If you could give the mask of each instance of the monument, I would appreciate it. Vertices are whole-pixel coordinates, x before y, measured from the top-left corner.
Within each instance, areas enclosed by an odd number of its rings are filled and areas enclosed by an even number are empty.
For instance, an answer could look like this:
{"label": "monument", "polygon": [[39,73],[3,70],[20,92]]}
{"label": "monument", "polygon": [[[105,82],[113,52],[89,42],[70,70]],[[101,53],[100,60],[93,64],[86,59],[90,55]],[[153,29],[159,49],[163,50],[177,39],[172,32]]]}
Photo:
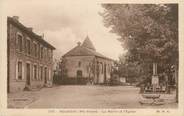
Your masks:
{"label": "monument", "polygon": [[152,82],[153,92],[156,92],[156,89],[159,85],[159,80],[157,72],[157,63],[153,63],[153,71],[152,80],[151,84]]}

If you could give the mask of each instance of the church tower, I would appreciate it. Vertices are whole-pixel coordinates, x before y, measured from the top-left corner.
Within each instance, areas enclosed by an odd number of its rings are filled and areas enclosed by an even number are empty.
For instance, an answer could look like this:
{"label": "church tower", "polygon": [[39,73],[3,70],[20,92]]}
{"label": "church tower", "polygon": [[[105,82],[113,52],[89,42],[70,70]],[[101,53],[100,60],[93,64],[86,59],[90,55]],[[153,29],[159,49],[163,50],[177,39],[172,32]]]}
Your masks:
{"label": "church tower", "polygon": [[89,38],[88,35],[87,36],[84,41],[82,45],[82,46],[92,50],[96,51],[96,50],[93,44]]}

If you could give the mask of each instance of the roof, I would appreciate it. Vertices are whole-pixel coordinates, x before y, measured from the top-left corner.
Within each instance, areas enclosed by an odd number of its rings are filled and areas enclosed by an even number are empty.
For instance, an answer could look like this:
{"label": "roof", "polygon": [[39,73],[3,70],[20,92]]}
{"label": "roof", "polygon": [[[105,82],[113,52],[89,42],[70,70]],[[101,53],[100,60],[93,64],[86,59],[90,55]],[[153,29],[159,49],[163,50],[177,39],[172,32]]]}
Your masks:
{"label": "roof", "polygon": [[7,23],[10,23],[16,26],[24,32],[29,36],[33,38],[34,39],[35,39],[40,42],[44,44],[46,46],[52,49],[55,49],[55,47],[54,47],[42,38],[42,36],[38,35],[32,31],[27,28],[29,27],[27,27],[22,24],[17,20],[12,18],[13,17],[8,17],[7,21],[9,22]]}
{"label": "roof", "polygon": [[86,47],[93,50],[96,50],[93,44],[89,38],[88,36],[87,36],[82,45],[84,47]]}
{"label": "roof", "polygon": [[102,54],[95,51],[95,48],[92,43],[88,36],[87,36],[82,45],[79,45],[75,47],[68,52],[64,55],[63,56],[63,57],[70,56],[94,56],[110,60],[113,60],[103,55]]}

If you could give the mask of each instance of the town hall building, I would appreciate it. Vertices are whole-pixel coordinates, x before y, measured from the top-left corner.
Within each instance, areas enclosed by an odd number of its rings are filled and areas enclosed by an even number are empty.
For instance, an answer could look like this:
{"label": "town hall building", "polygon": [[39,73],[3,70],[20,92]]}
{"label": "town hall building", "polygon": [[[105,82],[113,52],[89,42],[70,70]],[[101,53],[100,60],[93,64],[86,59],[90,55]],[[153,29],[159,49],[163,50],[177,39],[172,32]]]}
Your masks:
{"label": "town hall building", "polygon": [[7,20],[7,59],[8,61],[7,65],[8,69],[7,76],[7,88],[8,92],[15,92],[25,90],[30,90],[43,87],[44,86],[52,86],[53,74],[53,51],[55,48],[50,44],[44,40],[43,36],[37,35],[37,34],[33,32],[32,28],[29,28],[20,23],[19,18],[18,16],[14,16],[12,17],[8,17]]}
{"label": "town hall building", "polygon": [[97,52],[93,44],[89,38],[88,36],[87,36],[82,44],[79,42],[77,43],[79,44],[64,55],[63,56],[62,67],[65,71],[66,75],[63,77],[62,77],[65,84],[85,84],[89,83],[94,84],[104,84],[109,82],[111,77],[111,73],[113,62],[113,60]]}

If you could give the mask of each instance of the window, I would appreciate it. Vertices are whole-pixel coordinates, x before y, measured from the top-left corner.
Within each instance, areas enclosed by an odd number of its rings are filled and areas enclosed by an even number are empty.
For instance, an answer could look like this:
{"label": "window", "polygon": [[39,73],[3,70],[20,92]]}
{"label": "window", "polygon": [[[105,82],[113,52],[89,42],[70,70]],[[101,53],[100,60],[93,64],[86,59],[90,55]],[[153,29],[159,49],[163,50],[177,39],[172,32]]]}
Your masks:
{"label": "window", "polygon": [[110,74],[111,72],[112,68],[111,70],[111,65],[109,65],[109,70]]}
{"label": "window", "polygon": [[24,43],[24,52],[27,53],[27,40],[25,38]]}
{"label": "window", "polygon": [[47,60],[48,56],[48,51],[46,47],[45,49],[45,57]]}
{"label": "window", "polygon": [[79,60],[78,65],[78,67],[81,67],[81,62]]}
{"label": "window", "polygon": [[44,50],[42,46],[41,48],[41,58],[43,58],[43,50]]}
{"label": "window", "polygon": [[30,40],[27,40],[26,44],[27,42],[27,52],[30,56],[31,52],[31,44]]}
{"label": "window", "polygon": [[82,72],[83,71],[79,70],[77,72],[77,77],[81,78],[82,76]]}
{"label": "window", "polygon": [[37,56],[37,44],[35,42],[33,48],[33,53],[36,58]]}
{"label": "window", "polygon": [[34,79],[36,80],[37,78],[37,65],[34,65],[33,68]]}
{"label": "window", "polygon": [[44,59],[46,54],[45,53],[45,48],[43,46],[43,59]]}
{"label": "window", "polygon": [[48,49],[48,53],[49,61],[51,58],[51,51],[52,50]]}
{"label": "window", "polygon": [[37,53],[37,57],[40,58],[40,45],[38,43],[37,47],[38,47]]}
{"label": "window", "polygon": [[48,59],[48,49],[46,47],[44,50],[44,56],[45,54],[44,58],[47,59]]}
{"label": "window", "polygon": [[22,67],[22,62],[19,61],[18,64],[18,80],[22,80],[23,79],[23,75],[21,74],[23,74]]}
{"label": "window", "polygon": [[103,63],[101,63],[101,67],[102,67],[101,72],[103,75],[104,66],[103,68]]}
{"label": "window", "polygon": [[108,64],[108,72],[110,73],[111,72],[110,68],[110,64]]}
{"label": "window", "polygon": [[22,52],[23,48],[23,39],[22,35],[18,34],[17,39],[18,44],[18,48],[19,52]]}
{"label": "window", "polygon": [[51,52],[50,58],[52,59],[53,53],[52,49]]}
{"label": "window", "polygon": [[32,51],[34,57],[35,55],[35,48],[36,50],[35,46],[36,47],[34,42],[33,41],[33,45],[32,48],[33,46]]}
{"label": "window", "polygon": [[101,73],[100,72],[100,64],[97,60],[96,69],[97,74]]}
{"label": "window", "polygon": [[89,65],[87,67],[87,73],[90,73],[91,69],[91,63],[89,63]]}
{"label": "window", "polygon": [[44,80],[45,82],[44,83],[46,84],[48,79],[47,76],[48,76],[47,73],[47,67],[45,67],[44,70]]}

